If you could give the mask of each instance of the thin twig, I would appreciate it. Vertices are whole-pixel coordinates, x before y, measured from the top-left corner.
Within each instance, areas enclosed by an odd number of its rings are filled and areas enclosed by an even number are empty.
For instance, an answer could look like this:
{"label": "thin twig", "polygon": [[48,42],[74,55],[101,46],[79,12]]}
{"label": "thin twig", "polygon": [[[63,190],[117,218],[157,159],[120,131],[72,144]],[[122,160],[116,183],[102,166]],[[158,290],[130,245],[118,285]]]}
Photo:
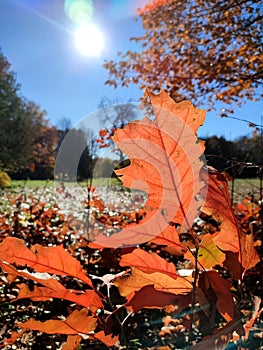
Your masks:
{"label": "thin twig", "polygon": [[193,330],[194,316],[195,310],[196,294],[197,282],[199,269],[198,268],[198,255],[199,247],[200,246],[196,245],[196,250],[194,253],[192,252],[195,258],[194,277],[192,293],[191,304],[190,324],[189,331],[189,336],[188,343],[190,347],[191,343],[193,336]]}

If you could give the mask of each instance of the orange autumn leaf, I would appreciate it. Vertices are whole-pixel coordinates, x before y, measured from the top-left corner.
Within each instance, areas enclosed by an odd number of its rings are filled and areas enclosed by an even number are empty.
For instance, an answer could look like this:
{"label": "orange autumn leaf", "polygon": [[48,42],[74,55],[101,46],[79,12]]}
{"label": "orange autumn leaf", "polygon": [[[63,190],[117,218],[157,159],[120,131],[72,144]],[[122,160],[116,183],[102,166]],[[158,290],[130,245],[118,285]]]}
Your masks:
{"label": "orange autumn leaf", "polygon": [[78,335],[69,335],[67,338],[67,339],[66,343],[63,344],[62,349],[63,350],[78,350],[79,348],[80,343],[82,339],[82,337]]}
{"label": "orange autumn leaf", "polygon": [[146,285],[138,291],[134,292],[127,296],[127,302],[125,306],[130,309],[131,308],[133,312],[137,312],[144,308],[163,308],[169,304],[175,305],[176,312],[179,313],[191,303],[191,293],[184,295],[176,295],[173,293],[165,292],[156,290],[152,285]]}
{"label": "orange autumn leaf", "polygon": [[130,276],[115,279],[114,284],[118,287],[119,291],[122,296],[127,296],[133,292],[139,291],[143,287],[149,285],[153,285],[156,290],[175,294],[185,294],[191,292],[192,288],[191,278],[184,278],[179,276],[175,279],[165,274],[157,272],[148,274],[143,272],[135,267],[131,269],[132,272]]}
{"label": "orange autumn leaf", "polygon": [[128,157],[131,165],[115,171],[125,187],[137,189],[148,192],[148,198],[145,206],[151,209],[140,223],[128,226],[110,237],[106,237],[102,234],[97,237],[96,244],[108,247],[117,247],[123,245],[132,245],[142,243],[153,239],[169,228],[169,223],[174,222],[181,225],[185,228],[190,228],[196,216],[201,205],[197,195],[204,186],[204,181],[200,181],[200,172],[204,162],[200,160],[204,150],[203,144],[198,142],[196,132],[205,119],[205,111],[196,108],[188,101],[177,103],[173,100],[163,91],[157,95],[147,91],[154,110],[155,120],[146,117],[139,121],[134,121],[127,124],[123,129],[119,128],[112,138],[114,142]]}
{"label": "orange autumn leaf", "polygon": [[50,320],[43,322],[34,320],[32,318],[27,321],[23,323],[18,323],[16,326],[21,328],[39,331],[49,334],[66,334],[70,335],[87,334],[93,331],[96,327],[96,319],[92,316],[87,316],[88,310],[84,308],[79,311],[77,309],[73,312],[67,317],[65,321],[57,320]]}
{"label": "orange autumn leaf", "polygon": [[97,209],[101,212],[103,212],[105,208],[105,205],[103,201],[95,197],[95,198],[92,199],[89,204],[90,207],[93,207]]}
{"label": "orange autumn leaf", "polygon": [[175,279],[178,277],[175,266],[173,263],[168,262],[164,259],[159,256],[155,253],[149,253],[139,248],[137,248],[131,253],[122,256],[120,263],[121,266],[126,266],[135,267],[139,270],[149,274],[156,273],[154,272],[162,273]]}
{"label": "orange autumn leaf", "polygon": [[[199,246],[198,253],[198,258],[199,268],[202,268],[209,269],[216,265],[220,265],[224,262],[225,258],[225,254],[217,247],[212,238],[213,236],[210,234],[205,234],[203,237],[202,241]],[[189,260],[193,262],[193,265],[195,262],[195,256],[188,251],[184,256],[184,258]]]}
{"label": "orange autumn leaf", "polygon": [[94,339],[98,340],[105,344],[108,347],[114,346],[117,342],[118,340],[118,336],[114,336],[111,334],[105,335],[105,333],[104,331],[100,331],[100,332],[94,334]]}
{"label": "orange autumn leaf", "polygon": [[25,298],[29,298],[34,301],[40,301],[47,300],[53,298],[69,300],[70,301],[87,308],[95,312],[98,308],[104,308],[101,300],[95,291],[91,290],[88,290],[84,292],[81,291],[69,290],[65,288],[58,290],[54,290],[50,288],[34,286],[34,290],[30,290],[26,284],[18,285],[19,289],[19,292],[17,297],[14,301]]}
{"label": "orange autumn leaf", "polygon": [[100,129],[99,132],[100,137],[103,138],[104,137],[109,133],[107,129]]}
{"label": "orange autumn leaf", "polygon": [[[5,339],[3,343],[5,343],[2,345],[11,345],[15,343],[19,338],[21,338],[26,331],[26,329],[22,329],[24,330],[18,332],[14,331],[11,333],[11,337],[7,339]],[[1,344],[0,346],[1,348]]]}
{"label": "orange autumn leaf", "polygon": [[174,252],[179,255],[183,254],[185,249],[181,244],[179,238],[179,236],[174,226],[169,225],[166,229],[157,236],[150,240],[149,239],[149,243],[154,243],[158,245],[163,245],[167,247],[171,250],[173,249]]}
{"label": "orange autumn leaf", "polygon": [[260,258],[255,248],[254,239],[254,238],[253,234],[247,234],[243,232],[240,232],[241,252],[241,256],[242,266],[244,270],[243,274],[249,269],[255,266],[260,260]]}
{"label": "orange autumn leaf", "polygon": [[216,246],[224,251],[228,251],[234,253],[238,253],[238,260],[242,267],[246,270],[254,266],[260,260],[254,246],[253,236],[248,237],[238,229],[238,223],[232,208],[229,193],[227,181],[222,174],[213,168],[209,168],[209,182],[208,191],[205,203],[202,209],[203,212],[220,220],[221,224],[220,232],[211,236]]}
{"label": "orange autumn leaf", "polygon": [[50,273],[63,276],[70,276],[78,279],[92,287],[92,282],[83,271],[79,262],[79,261],[74,258],[60,246],[46,247],[37,244],[28,249],[22,240],[12,237],[7,237],[0,245],[0,255],[1,261],[9,263],[15,263],[22,266],[28,266],[35,269],[37,271],[43,273]]}
{"label": "orange autumn leaf", "polygon": [[147,12],[155,10],[155,9],[168,3],[168,0],[156,0],[152,1],[149,1],[148,5],[147,3],[144,8],[138,8],[137,12],[138,12],[139,15],[141,15]]}
{"label": "orange autumn leaf", "polygon": [[19,276],[32,280],[54,290],[65,290],[66,288],[58,281],[54,278],[45,273],[41,274],[42,273],[30,273],[27,269],[21,270],[16,269],[14,266],[8,263],[0,261],[0,266],[4,272],[8,273],[8,280],[11,282],[15,280],[17,276]]}
{"label": "orange autumn leaf", "polygon": [[[218,311],[225,319],[228,322],[232,321],[234,317],[234,310],[235,306],[233,296],[231,290],[232,284],[225,279],[221,277],[217,271],[210,270],[212,271],[206,271],[201,273],[199,277],[198,286],[203,292],[206,297],[207,303],[213,303],[216,299],[216,307]],[[202,304],[201,300],[199,300],[201,307],[208,307]]]}
{"label": "orange autumn leaf", "polygon": [[213,239],[216,245],[221,249],[225,251],[240,252],[240,248],[239,235],[237,223],[235,216],[232,209],[229,193],[227,180],[225,178],[220,172],[210,167],[208,169],[208,190],[205,202],[202,208],[202,212],[208,215],[212,215],[216,220],[220,220],[221,224],[221,228],[219,233],[213,236]]}

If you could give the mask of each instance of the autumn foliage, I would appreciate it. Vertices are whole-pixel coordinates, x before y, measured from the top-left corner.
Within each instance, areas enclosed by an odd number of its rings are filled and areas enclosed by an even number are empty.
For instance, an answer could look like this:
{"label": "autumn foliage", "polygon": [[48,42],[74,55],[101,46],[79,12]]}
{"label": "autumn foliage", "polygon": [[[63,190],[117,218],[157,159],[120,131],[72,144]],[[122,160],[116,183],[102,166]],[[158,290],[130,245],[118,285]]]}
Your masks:
{"label": "autumn foliage", "polygon": [[[14,226],[6,225],[7,217],[0,217],[1,239],[0,249],[1,285],[2,290],[13,290],[11,299],[10,292],[3,297],[2,303],[16,305],[25,302],[28,308],[28,314],[18,316],[2,343],[2,347],[24,340],[27,333],[35,337],[44,334],[54,338],[63,349],[94,348],[166,349],[191,347],[195,349],[213,349],[226,347],[229,342],[247,340],[253,326],[262,311],[260,307],[260,253],[261,242],[255,231],[246,229],[253,220],[260,220],[261,210],[260,206],[248,200],[232,208],[229,196],[227,181],[223,175],[214,169],[207,167],[203,158],[204,144],[197,139],[196,132],[205,119],[205,112],[196,108],[189,102],[176,103],[163,91],[157,96],[147,90],[146,97],[152,105],[155,117],[131,122],[121,129],[117,129],[111,139],[129,157],[130,165],[115,172],[125,187],[147,191],[147,200],[131,211],[110,216],[102,199],[97,196],[95,188],[89,189],[89,200],[83,203],[89,210],[88,234],[79,234],[75,219],[68,220],[57,208],[46,209],[46,203],[33,203],[27,212],[30,225],[23,226],[18,211],[12,219]],[[20,197],[14,202],[21,211],[24,199]],[[33,312],[35,305],[43,305],[41,315]]]}
{"label": "autumn foliage", "polygon": [[262,59],[263,55],[262,46],[262,2],[257,0],[246,0],[242,1],[230,0],[212,0],[208,1],[192,0],[177,1],[173,0],[149,0],[139,11],[139,20],[144,30],[142,35],[129,38],[138,49],[130,49],[126,52],[118,52],[117,57],[106,62],[104,66],[109,74],[106,84],[114,87],[135,84],[142,89],[149,88],[155,92],[165,89],[173,99],[178,102],[187,99],[206,106],[212,109],[216,109],[219,101],[224,103],[221,113],[222,117],[234,112],[233,106],[242,104],[247,100],[260,100],[262,96]]}

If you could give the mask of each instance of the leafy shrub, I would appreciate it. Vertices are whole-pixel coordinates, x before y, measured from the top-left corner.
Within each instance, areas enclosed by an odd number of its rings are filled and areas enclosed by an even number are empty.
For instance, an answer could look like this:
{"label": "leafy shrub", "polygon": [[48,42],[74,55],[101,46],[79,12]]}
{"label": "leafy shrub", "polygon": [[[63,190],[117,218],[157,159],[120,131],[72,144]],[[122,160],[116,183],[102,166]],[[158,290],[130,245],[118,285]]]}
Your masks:
{"label": "leafy shrub", "polygon": [[11,179],[7,173],[3,171],[0,171],[0,188],[8,187],[10,185]]}

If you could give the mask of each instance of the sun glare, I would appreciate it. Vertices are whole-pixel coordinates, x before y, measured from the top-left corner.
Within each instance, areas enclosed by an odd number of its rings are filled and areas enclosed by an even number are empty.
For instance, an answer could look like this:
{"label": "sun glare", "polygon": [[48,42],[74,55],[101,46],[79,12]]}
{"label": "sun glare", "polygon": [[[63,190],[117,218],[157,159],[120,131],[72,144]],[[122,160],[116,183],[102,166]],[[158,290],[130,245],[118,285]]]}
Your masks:
{"label": "sun glare", "polygon": [[93,24],[89,23],[83,23],[79,25],[75,31],[75,44],[79,51],[83,54],[87,56],[99,56],[103,48],[104,44],[104,40],[102,32]]}

